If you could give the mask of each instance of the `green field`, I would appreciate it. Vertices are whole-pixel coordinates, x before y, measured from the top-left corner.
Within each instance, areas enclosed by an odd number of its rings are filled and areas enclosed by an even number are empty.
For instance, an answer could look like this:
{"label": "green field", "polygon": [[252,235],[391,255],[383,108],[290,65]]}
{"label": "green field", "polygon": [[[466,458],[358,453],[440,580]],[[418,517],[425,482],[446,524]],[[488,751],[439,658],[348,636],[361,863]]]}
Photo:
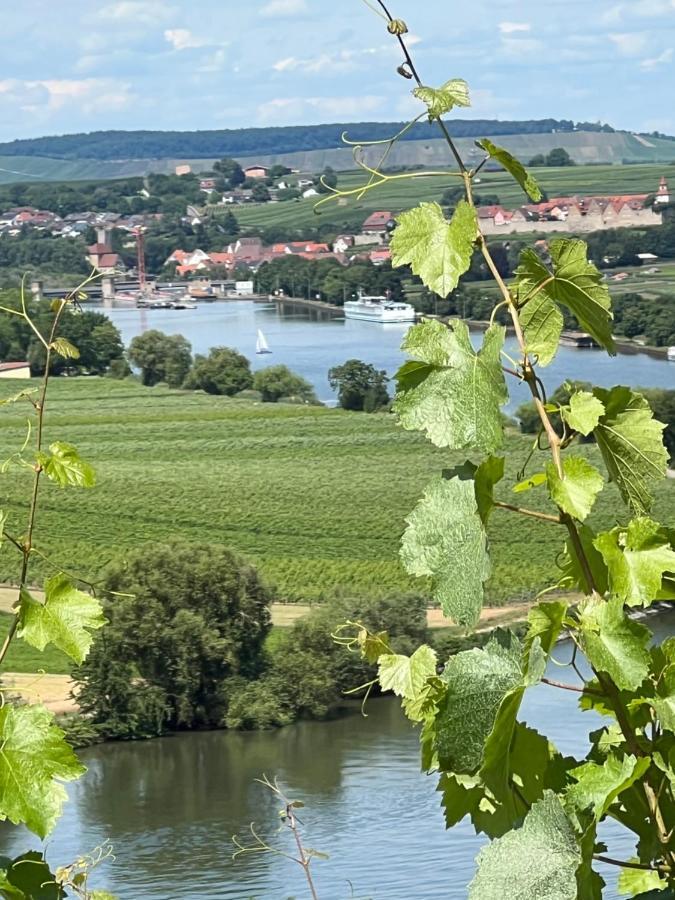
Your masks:
{"label": "green field", "polygon": [[[18,673],[33,673],[44,672],[48,674],[67,674],[73,669],[73,663],[66,655],[49,644],[44,651],[38,651],[22,640],[16,640],[11,645],[4,663],[4,669],[9,672]],[[0,641],[4,640],[13,617],[6,613],[0,613]]]}
{"label": "green field", "polygon": [[[114,555],[144,543],[180,537],[197,542],[219,542],[236,548],[260,566],[283,600],[323,600],[338,592],[366,596],[428,587],[405,576],[396,556],[405,516],[411,511],[428,480],[463,457],[434,448],[418,435],[401,431],[389,414],[368,415],[321,408],[259,404],[100,379],[54,379],[46,438],[72,441],[98,471],[98,486],[91,490],[62,490],[47,482],[37,517],[37,546],[65,568],[94,578]],[[487,593],[492,603],[526,598],[546,580],[556,578],[555,559],[561,537],[557,528],[497,511],[490,531],[495,570]],[[9,532],[22,532],[27,506],[30,471],[12,467],[3,477]],[[2,459],[21,446],[25,431],[25,413],[15,405],[0,410],[0,438]],[[609,527],[624,513],[612,488],[602,496],[592,521]],[[514,433],[508,437],[509,483],[527,455],[529,440]],[[675,481],[660,489],[656,515],[671,522],[675,511]],[[0,580],[16,580],[19,557],[6,542],[1,556]],[[17,383],[0,382],[0,396],[16,390]],[[37,559],[32,580],[49,570]],[[579,451],[597,458],[593,446]],[[538,503],[534,493],[527,502]]]}
{"label": "green field", "polygon": [[[360,200],[355,197],[331,202],[315,211],[316,198],[272,204],[242,206],[236,207],[235,214],[242,228],[264,228],[279,225],[298,228],[311,226],[316,227],[323,222],[336,223],[341,228],[359,228],[367,216],[375,210],[387,210],[396,213],[409,208],[422,201],[439,200],[445,190],[460,186],[457,178],[422,177],[389,183],[370,191]],[[535,169],[533,173],[550,197],[576,195],[612,195],[656,192],[661,174],[671,175],[675,184],[675,170],[665,165],[644,164],[626,166],[606,165]],[[477,193],[497,194],[505,208],[512,208],[529,201],[510,176],[503,172],[484,173],[476,189]],[[339,187],[348,190],[368,181],[368,173],[340,172]]]}

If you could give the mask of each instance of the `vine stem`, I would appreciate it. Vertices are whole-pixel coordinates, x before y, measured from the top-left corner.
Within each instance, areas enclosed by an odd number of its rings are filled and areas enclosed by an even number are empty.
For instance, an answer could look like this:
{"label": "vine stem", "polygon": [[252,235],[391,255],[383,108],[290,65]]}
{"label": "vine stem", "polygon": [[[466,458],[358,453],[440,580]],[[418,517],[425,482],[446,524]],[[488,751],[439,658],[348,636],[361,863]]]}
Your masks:
{"label": "vine stem", "polygon": [[499,509],[511,511],[540,520],[559,525],[562,524],[561,517],[558,515],[549,514],[526,508],[519,507],[511,504],[499,501],[494,501],[494,506]]}
{"label": "vine stem", "polygon": [[668,866],[655,866],[648,864],[619,860],[599,854],[594,854],[592,859],[611,865],[631,869],[669,873],[673,870]]}
{"label": "vine stem", "polygon": [[318,900],[318,897],[310,869],[311,859],[307,858],[306,852],[301,840],[293,807],[291,803],[287,803],[286,808],[286,814],[288,819],[289,827],[293,833],[298,851],[300,865],[302,866],[313,900]]}

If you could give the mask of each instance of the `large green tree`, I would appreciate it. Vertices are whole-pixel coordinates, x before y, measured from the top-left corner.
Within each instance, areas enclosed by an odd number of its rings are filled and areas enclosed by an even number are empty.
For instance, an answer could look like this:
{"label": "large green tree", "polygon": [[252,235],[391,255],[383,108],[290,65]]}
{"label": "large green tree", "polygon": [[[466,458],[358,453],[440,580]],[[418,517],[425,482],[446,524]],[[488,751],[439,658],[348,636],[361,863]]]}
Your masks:
{"label": "large green tree", "polygon": [[272,596],[252,567],[225,547],[174,543],[141,547],[113,564],[103,583],[104,611],[109,623],[95,643],[85,665],[76,672],[79,705],[106,736],[131,737],[158,734],[166,730],[218,725],[227,707],[226,681],[236,676],[253,679],[261,666],[263,645],[270,626],[269,606]]}
{"label": "large green tree", "polygon": [[181,335],[168,335],[160,331],[152,329],[133,339],[130,344],[128,354],[131,364],[141,370],[142,381],[146,385],[151,386],[164,381],[172,387],[180,387],[188,374],[192,361],[190,343]]}
{"label": "large green tree", "polygon": [[290,398],[307,403],[317,403],[316,396],[311,384],[284,365],[277,365],[262,369],[256,372],[253,379],[253,388],[261,393],[263,402],[276,402],[282,399]]}
{"label": "large green tree", "polygon": [[210,350],[207,356],[197,355],[193,366],[184,382],[184,388],[192,390],[202,390],[206,393],[231,396],[252,387],[253,381],[249,360],[235,349],[224,347],[215,347]]}
{"label": "large green tree", "polygon": [[350,359],[340,366],[333,367],[329,370],[328,379],[332,388],[338,391],[338,400],[342,409],[355,410],[361,410],[372,412],[388,404],[389,398],[386,386],[388,380],[385,371],[377,369],[372,365],[356,359]]}

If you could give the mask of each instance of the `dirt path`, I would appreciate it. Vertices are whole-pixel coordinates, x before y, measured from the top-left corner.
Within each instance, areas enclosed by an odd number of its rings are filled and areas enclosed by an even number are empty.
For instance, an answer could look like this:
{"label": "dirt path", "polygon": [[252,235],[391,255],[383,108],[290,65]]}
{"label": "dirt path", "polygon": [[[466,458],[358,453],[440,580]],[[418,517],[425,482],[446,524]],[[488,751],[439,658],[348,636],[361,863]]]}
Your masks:
{"label": "dirt path", "polygon": [[14,694],[20,696],[26,703],[41,703],[56,714],[63,714],[77,711],[77,703],[70,695],[73,685],[71,678],[66,675],[42,674],[27,674],[7,673],[2,676],[2,688],[7,691],[10,696]]}

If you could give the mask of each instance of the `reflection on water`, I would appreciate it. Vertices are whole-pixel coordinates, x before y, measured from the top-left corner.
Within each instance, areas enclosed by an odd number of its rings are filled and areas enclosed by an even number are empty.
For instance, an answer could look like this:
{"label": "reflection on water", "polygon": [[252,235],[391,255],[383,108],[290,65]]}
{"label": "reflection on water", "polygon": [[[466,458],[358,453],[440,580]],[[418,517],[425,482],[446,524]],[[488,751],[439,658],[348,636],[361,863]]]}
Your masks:
{"label": "reflection on water", "polygon": [[[279,780],[307,805],[301,814],[308,845],[331,854],[330,861],[316,863],[316,876],[321,900],[346,900],[351,896],[381,900],[459,900],[466,897],[466,886],[474,872],[474,859],[482,842],[466,822],[446,833],[434,778],[419,773],[418,732],[403,718],[395,700],[372,701],[365,719],[356,713],[327,723],[307,722],[269,733],[212,732],[180,735],[144,743],[108,744],[82,753],[89,770],[81,781],[68,787],[70,802],[48,845],[51,860],[62,863],[110,838],[119,860],[104,864],[99,879],[126,900],[228,900],[254,897],[266,900],[308,896],[298,866],[280,857],[257,853],[232,862],[232,834],[245,836],[249,823],[256,822],[264,839],[291,850],[275,832],[279,803],[255,780],[264,773]],[[526,693],[522,718],[549,737],[563,753],[585,753],[585,736],[602,722],[598,715],[579,711],[576,695],[542,685]],[[0,828],[0,852],[15,854],[39,845],[37,838]],[[634,849],[618,825],[609,825],[601,832],[612,856],[629,857]],[[672,631],[672,620],[655,620],[659,640]],[[562,644],[555,650],[558,661],[569,659],[570,647]],[[551,664],[552,676],[561,678],[561,670]],[[613,890],[607,890],[607,900],[617,896]],[[605,873],[612,886],[614,873]]]}
{"label": "reflection on water", "polygon": [[[193,311],[117,309],[103,310],[121,330],[125,344],[141,332],[144,325],[170,333],[181,333],[192,343],[193,352],[204,353],[213,346],[224,345],[236,348],[250,359],[254,369],[281,363],[288,365],[312,383],[320,400],[327,402],[335,400],[327,379],[328,369],[351,358],[363,359],[392,376],[405,359],[400,346],[408,327],[404,324],[380,324],[339,318],[326,311],[285,304],[256,304],[250,301],[206,304]],[[542,372],[547,389],[552,390],[565,380],[582,378],[604,387],[619,383],[649,387],[675,387],[675,365],[664,360],[632,352],[612,358],[602,351],[583,350],[561,347],[556,360]],[[257,328],[263,328],[273,355],[256,356],[255,348]],[[527,399],[527,387],[511,383],[512,397],[509,407],[511,411]],[[507,352],[516,351],[512,340],[507,345]],[[474,342],[480,342],[480,333],[475,333]]]}

